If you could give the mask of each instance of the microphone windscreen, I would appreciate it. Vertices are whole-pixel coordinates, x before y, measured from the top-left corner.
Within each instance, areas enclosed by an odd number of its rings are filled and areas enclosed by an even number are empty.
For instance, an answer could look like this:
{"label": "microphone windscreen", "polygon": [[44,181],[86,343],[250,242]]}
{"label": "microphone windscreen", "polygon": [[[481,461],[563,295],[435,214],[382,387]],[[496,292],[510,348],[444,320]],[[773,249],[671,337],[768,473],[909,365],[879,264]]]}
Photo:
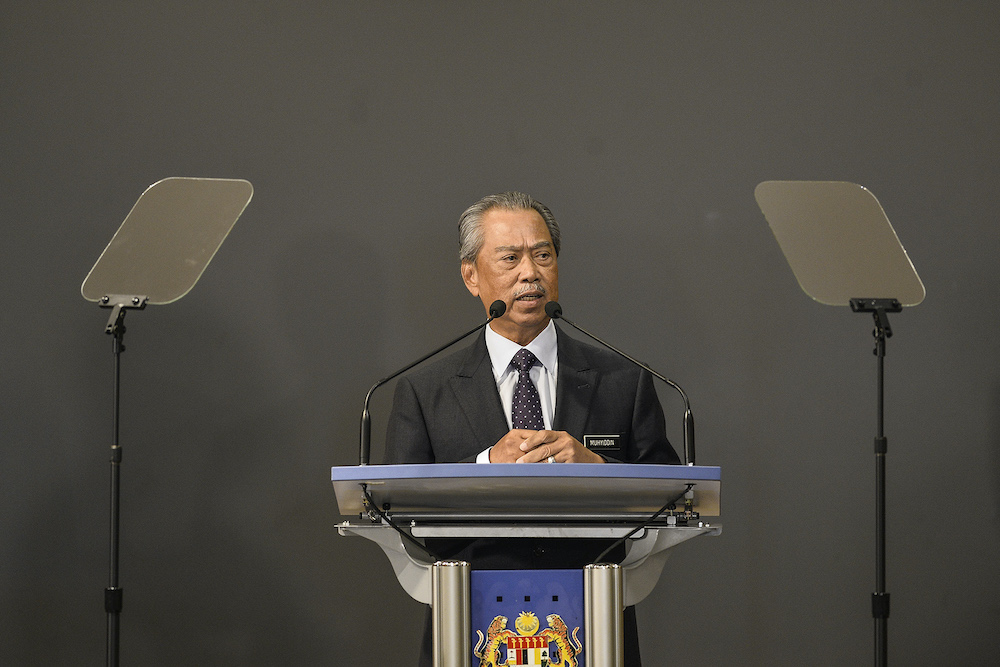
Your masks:
{"label": "microphone windscreen", "polygon": [[546,315],[552,319],[559,319],[562,315],[562,309],[560,305],[557,301],[550,301],[546,303],[545,308]]}
{"label": "microphone windscreen", "polygon": [[505,312],[507,307],[505,301],[501,300],[495,300],[491,305],[489,309],[489,316],[494,319],[497,318],[502,317]]}

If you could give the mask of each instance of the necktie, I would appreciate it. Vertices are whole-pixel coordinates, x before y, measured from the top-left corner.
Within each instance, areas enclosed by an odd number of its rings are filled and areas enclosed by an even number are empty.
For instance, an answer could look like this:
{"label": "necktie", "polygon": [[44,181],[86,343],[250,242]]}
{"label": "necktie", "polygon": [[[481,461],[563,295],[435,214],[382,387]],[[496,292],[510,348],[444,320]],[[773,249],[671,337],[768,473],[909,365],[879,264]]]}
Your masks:
{"label": "necktie", "polygon": [[538,362],[537,358],[527,349],[522,348],[513,358],[512,362],[519,372],[518,380],[514,391],[512,403],[512,427],[516,429],[525,429],[540,430],[544,429],[544,424],[539,395],[536,387],[530,378],[529,369]]}

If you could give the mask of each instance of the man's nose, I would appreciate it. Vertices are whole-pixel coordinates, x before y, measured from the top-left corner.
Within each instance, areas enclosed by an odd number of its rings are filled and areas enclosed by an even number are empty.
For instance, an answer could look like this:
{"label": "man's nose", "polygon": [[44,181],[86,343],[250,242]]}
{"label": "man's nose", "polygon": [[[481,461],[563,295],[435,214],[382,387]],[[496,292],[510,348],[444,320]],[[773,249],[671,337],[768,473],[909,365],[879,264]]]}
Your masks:
{"label": "man's nose", "polygon": [[539,279],[540,275],[539,268],[533,257],[529,253],[522,258],[521,265],[520,280],[528,282],[533,282]]}

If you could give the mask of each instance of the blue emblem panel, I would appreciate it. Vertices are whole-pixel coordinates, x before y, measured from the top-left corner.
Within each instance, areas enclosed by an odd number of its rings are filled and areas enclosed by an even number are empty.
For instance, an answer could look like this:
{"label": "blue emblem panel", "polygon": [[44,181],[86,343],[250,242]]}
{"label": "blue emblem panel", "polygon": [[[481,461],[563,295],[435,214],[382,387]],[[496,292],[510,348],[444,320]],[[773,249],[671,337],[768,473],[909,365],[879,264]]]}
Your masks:
{"label": "blue emblem panel", "polygon": [[500,665],[542,667],[585,667],[583,570],[473,570],[470,575],[473,664],[482,667],[496,667]]}

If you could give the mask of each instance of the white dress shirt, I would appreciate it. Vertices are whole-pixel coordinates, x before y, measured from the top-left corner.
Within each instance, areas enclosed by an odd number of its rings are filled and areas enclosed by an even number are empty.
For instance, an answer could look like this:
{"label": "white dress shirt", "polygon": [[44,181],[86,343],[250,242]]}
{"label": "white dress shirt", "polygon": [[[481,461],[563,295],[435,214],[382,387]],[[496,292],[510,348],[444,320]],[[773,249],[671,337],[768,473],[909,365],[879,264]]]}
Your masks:
{"label": "white dress shirt", "polygon": [[[557,376],[558,369],[557,336],[554,323],[550,320],[548,326],[525,347],[540,361],[530,369],[529,375],[538,390],[545,429],[551,430],[555,411]],[[511,428],[513,394],[518,380],[519,371],[511,362],[515,354],[522,349],[520,345],[500,335],[488,326],[485,333],[485,340],[498,390],[508,425]],[[477,455],[477,463],[489,463],[490,447]]]}

